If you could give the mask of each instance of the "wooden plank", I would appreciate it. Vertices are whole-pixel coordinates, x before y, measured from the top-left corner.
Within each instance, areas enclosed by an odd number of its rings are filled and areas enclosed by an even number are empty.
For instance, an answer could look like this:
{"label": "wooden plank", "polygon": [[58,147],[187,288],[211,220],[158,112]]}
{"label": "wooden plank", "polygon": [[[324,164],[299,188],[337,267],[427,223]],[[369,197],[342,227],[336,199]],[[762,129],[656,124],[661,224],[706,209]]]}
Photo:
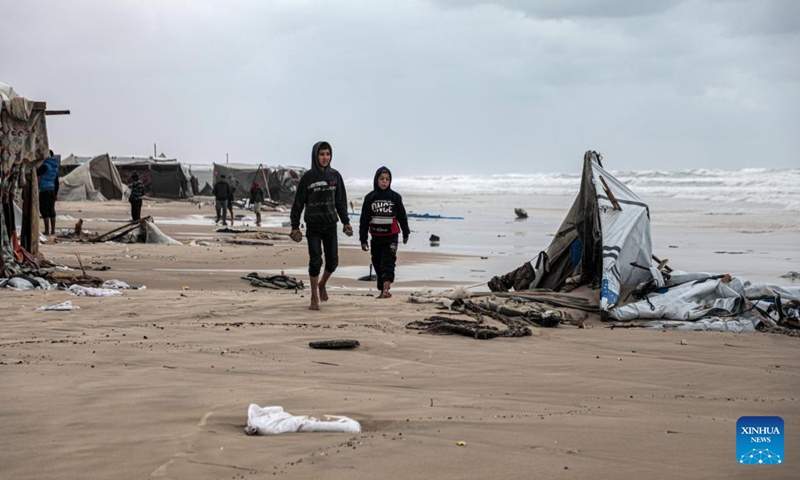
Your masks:
{"label": "wooden plank", "polygon": [[615,210],[621,211],[622,209],[620,205],[614,195],[612,191],[611,191],[602,175],[599,175],[599,178],[607,195],[613,206]]}

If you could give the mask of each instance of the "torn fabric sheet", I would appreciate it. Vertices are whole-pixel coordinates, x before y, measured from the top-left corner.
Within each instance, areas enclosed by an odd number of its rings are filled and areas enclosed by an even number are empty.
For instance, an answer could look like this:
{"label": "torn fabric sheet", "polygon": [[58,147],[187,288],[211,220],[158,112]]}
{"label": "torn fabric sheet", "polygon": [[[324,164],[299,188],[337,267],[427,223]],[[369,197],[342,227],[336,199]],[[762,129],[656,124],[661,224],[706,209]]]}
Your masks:
{"label": "torn fabric sheet", "polygon": [[248,411],[248,420],[245,432],[249,435],[273,435],[285,433],[306,432],[361,433],[361,425],[356,421],[344,416],[325,415],[323,420],[307,416],[294,416],[287,412],[280,406],[261,407],[256,404],[250,404]]}
{"label": "torn fabric sheet", "polygon": [[87,287],[76,284],[72,284],[67,290],[67,292],[73,295],[78,296],[101,297],[120,296],[124,294],[117,290],[105,288],[99,288]]}

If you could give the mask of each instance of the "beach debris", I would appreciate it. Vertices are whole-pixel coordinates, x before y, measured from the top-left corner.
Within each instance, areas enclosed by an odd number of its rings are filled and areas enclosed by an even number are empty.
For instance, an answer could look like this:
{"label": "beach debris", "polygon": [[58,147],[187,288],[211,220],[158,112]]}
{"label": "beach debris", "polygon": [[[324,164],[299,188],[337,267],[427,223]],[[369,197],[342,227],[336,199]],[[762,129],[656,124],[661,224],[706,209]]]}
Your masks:
{"label": "beach debris", "polygon": [[369,266],[369,273],[367,276],[363,276],[358,278],[359,281],[374,281],[378,278],[377,277],[373,272],[373,267],[371,263]]}
{"label": "beach debris", "polygon": [[111,279],[103,282],[100,288],[119,289],[131,289],[131,286],[125,282],[115,279]]}
{"label": "beach debris", "polygon": [[258,231],[257,230],[247,229],[240,229],[228,227],[224,227],[222,228],[218,228],[214,230],[215,232],[220,233],[237,233],[235,234],[244,233],[258,233]]}
{"label": "beach debris", "polygon": [[254,246],[274,246],[274,243],[269,241],[257,239],[241,238],[237,237],[235,238],[230,238],[226,239],[227,242],[232,244]]}
{"label": "beach debris", "polygon": [[340,339],[338,340],[333,340],[315,341],[309,343],[309,347],[317,349],[348,349],[355,348],[361,345],[358,340],[348,339]]}
{"label": "beach debris", "polygon": [[358,422],[346,416],[324,415],[324,420],[309,416],[295,416],[287,412],[280,406],[261,407],[256,404],[251,404],[248,408],[248,419],[245,433],[249,435],[273,435],[286,433],[307,432],[352,433],[361,433],[361,427]]}
{"label": "beach debris", "polygon": [[304,283],[296,278],[283,275],[265,276],[259,276],[256,272],[252,272],[241,279],[250,281],[252,286],[273,289],[285,289],[304,290]]}
{"label": "beach debris", "polygon": [[512,320],[507,318],[505,323],[508,328],[501,330],[497,327],[485,324],[483,319],[473,320],[456,319],[439,315],[435,315],[424,319],[410,322],[406,326],[407,329],[418,330],[422,333],[443,334],[453,334],[466,336],[481,340],[491,339],[499,337],[520,337],[533,335],[531,330],[521,322]]}
{"label": "beach debris", "polygon": [[36,311],[66,311],[77,310],[81,307],[71,304],[73,303],[69,300],[55,305],[47,306],[43,306],[36,308]]}
{"label": "beach debris", "polygon": [[780,276],[780,278],[786,278],[794,280],[796,279],[800,279],[800,272],[794,271],[789,271],[788,273]]}
{"label": "beach debris", "polygon": [[464,441],[457,441],[456,444],[458,446],[465,446],[468,444]]}
{"label": "beach debris", "polygon": [[518,219],[527,219],[528,215],[527,211],[522,208],[515,208],[514,211]]}
{"label": "beach debris", "polygon": [[67,290],[68,293],[75,296],[103,297],[120,296],[124,294],[118,290],[106,288],[99,288],[87,287],[76,284],[72,284]]}
{"label": "beach debris", "polygon": [[439,246],[440,241],[440,237],[432,234],[429,238],[430,246]]}

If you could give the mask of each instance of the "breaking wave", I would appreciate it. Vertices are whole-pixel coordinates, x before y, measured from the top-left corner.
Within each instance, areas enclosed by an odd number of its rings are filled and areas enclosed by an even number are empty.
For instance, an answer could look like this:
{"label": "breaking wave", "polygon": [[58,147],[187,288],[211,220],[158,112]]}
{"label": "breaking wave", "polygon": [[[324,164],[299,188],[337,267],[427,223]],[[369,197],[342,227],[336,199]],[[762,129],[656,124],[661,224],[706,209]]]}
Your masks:
{"label": "breaking wave", "polygon": [[[781,206],[789,210],[800,211],[800,169],[745,168],[737,170],[699,169],[675,171],[611,171],[617,178],[628,186],[643,200],[656,197],[728,203],[757,203]],[[447,175],[399,177],[393,180],[393,185],[400,193],[442,195],[526,195],[571,196],[576,194],[580,185],[580,174],[548,173],[533,174]],[[354,178],[347,181],[349,191],[368,190],[372,188],[373,178]]]}

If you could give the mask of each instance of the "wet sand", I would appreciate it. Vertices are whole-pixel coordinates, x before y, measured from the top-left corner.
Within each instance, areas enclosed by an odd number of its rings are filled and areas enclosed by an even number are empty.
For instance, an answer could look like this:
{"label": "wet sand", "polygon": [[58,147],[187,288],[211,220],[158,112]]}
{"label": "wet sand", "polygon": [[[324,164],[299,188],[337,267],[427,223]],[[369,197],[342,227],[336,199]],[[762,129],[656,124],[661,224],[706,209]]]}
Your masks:
{"label": "wet sand", "polygon": [[[31,479],[163,478],[167,479],[268,478],[520,478],[796,478],[798,470],[791,446],[800,443],[800,367],[797,363],[797,339],[780,335],[620,330],[593,323],[587,328],[535,329],[532,337],[478,341],[462,337],[421,335],[404,327],[408,322],[439,313],[433,306],[407,303],[405,291],[425,286],[444,288],[473,282],[468,274],[459,282],[447,281],[448,268],[481,261],[479,256],[458,257],[408,249],[400,251],[399,270],[418,266],[421,275],[445,278],[399,282],[395,297],[381,301],[353,273],[369,262],[355,244],[344,244],[340,251],[342,274],[331,279],[330,299],[319,312],[308,311],[308,293],[255,288],[239,278],[247,272],[303,271],[307,259],[305,246],[276,236],[273,246],[231,245],[209,225],[160,222],[163,231],[184,243],[196,238],[220,244],[207,247],[64,243],[41,246],[48,259],[76,266],[78,252],[84,265],[111,269],[86,273],[148,287],[111,298],[77,298],[62,292],[0,292],[3,328],[0,332],[0,412],[4,427],[0,442],[0,478]],[[703,253],[708,249],[765,252],[763,258],[785,258],[776,264],[743,263],[744,268],[764,268],[771,279],[794,264],[796,231],[730,239],[725,225],[698,233],[664,221],[655,225],[674,260],[686,262],[754,256]],[[253,438],[243,434],[248,404],[280,405],[293,414],[339,414],[357,419],[365,430],[359,435],[306,433]],[[735,461],[736,419],[746,415],[778,415],[785,420],[786,461],[780,466],[741,466]],[[84,229],[107,232],[119,224],[96,219],[125,219],[127,204],[111,202],[100,204],[59,204],[59,213],[85,219]],[[213,214],[213,207],[179,202],[146,204],[144,213],[166,218]],[[350,351],[324,351],[307,348],[310,341],[354,337],[362,346]],[[34,312],[34,308],[69,300],[82,308],[71,312]],[[264,227],[268,231],[289,232],[285,227]],[[748,237],[771,240],[743,244]]]}

